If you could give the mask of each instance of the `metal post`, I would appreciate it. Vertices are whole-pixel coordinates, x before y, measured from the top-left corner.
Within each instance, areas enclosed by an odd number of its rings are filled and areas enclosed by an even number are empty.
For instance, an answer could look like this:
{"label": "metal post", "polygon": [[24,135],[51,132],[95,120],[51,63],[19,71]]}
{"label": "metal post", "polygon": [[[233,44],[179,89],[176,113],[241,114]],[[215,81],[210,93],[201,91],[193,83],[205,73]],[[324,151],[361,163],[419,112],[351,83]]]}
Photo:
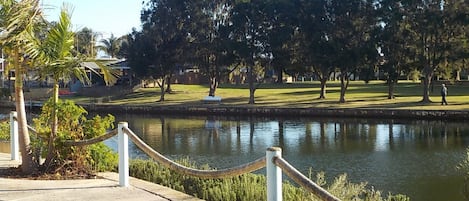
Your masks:
{"label": "metal post", "polygon": [[18,127],[18,123],[16,119],[17,117],[17,112],[15,111],[11,111],[10,114],[10,148],[11,160],[18,161],[19,161],[19,140]]}
{"label": "metal post", "polygon": [[129,159],[128,142],[128,138],[127,134],[125,134],[123,130],[124,128],[128,128],[128,123],[126,122],[119,122],[118,127],[118,144],[119,164],[118,168],[119,172],[119,185],[122,187],[128,187],[129,185]]}
{"label": "metal post", "polygon": [[277,167],[273,162],[274,157],[281,157],[281,148],[277,147],[271,147],[267,149],[266,156],[267,181],[267,201],[282,201],[282,172],[281,168]]}

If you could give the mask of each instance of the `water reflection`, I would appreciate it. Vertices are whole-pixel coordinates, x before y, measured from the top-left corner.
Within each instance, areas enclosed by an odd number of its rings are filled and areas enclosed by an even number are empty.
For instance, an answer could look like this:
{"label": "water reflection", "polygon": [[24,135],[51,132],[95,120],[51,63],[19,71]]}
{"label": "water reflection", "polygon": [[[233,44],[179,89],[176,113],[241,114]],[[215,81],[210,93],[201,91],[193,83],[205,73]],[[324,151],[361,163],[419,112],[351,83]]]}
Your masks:
{"label": "water reflection", "polygon": [[[199,164],[208,164],[213,167],[222,168],[236,166],[253,160],[265,155],[266,148],[273,146],[281,146],[283,157],[305,174],[310,168],[317,171],[325,171],[328,177],[332,178],[342,173],[347,173],[352,182],[358,183],[366,181],[377,189],[409,195],[414,201],[464,200],[461,191],[463,185],[462,173],[456,171],[455,166],[465,157],[465,150],[469,143],[469,126],[466,122],[384,120],[297,118],[263,118],[218,116],[200,117],[134,115],[125,115],[116,115],[116,121],[127,121],[130,128],[156,150],[171,158],[188,157]],[[131,157],[145,157],[132,143]],[[116,147],[116,140],[112,139],[106,142],[110,147]]]}
{"label": "water reflection", "polygon": [[[120,121],[128,121],[130,128],[138,134],[153,148],[167,156],[174,158],[188,157],[200,164],[208,164],[213,167],[221,168],[234,166],[251,161],[265,155],[266,148],[273,146],[282,147],[283,157],[304,173],[308,173],[309,168],[319,171],[325,171],[330,178],[346,172],[353,182],[362,182],[367,181],[377,189],[410,195],[413,200],[464,200],[461,192],[462,176],[454,168],[463,158],[469,142],[469,125],[465,122],[383,120],[341,119],[302,119],[231,117],[196,117],[123,115],[116,118]],[[141,152],[133,151],[134,157],[140,157]]]}

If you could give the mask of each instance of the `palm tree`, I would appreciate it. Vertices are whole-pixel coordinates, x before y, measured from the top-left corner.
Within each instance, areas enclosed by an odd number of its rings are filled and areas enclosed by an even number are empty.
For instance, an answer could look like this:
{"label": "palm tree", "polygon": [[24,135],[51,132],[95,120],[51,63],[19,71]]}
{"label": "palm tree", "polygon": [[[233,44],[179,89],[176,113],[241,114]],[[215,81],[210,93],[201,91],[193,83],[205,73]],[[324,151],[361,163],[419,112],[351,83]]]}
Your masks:
{"label": "palm tree", "polygon": [[27,70],[27,60],[22,50],[27,43],[24,39],[28,34],[41,19],[41,11],[39,5],[39,0],[23,0],[19,1],[13,0],[0,0],[0,44],[9,56],[11,64],[15,71],[15,103],[17,114],[20,145],[20,148],[22,156],[22,163],[21,168],[23,172],[27,174],[35,172],[38,166],[33,160],[33,157],[27,125],[26,113],[25,109],[23,89],[23,81],[22,76]]}
{"label": "palm tree", "polygon": [[99,49],[103,51],[108,54],[111,58],[115,58],[118,54],[121,47],[122,42],[123,38],[116,38],[112,33],[109,39],[103,39],[100,41],[102,44],[103,45],[96,47]]}
{"label": "palm tree", "polygon": [[[72,30],[71,18],[66,5],[64,5],[61,11],[59,21],[45,34],[45,38],[39,38],[32,34],[28,37],[29,42],[26,49],[31,58],[39,65],[42,73],[52,78],[54,83],[53,88],[52,103],[54,108],[52,112],[51,133],[49,134],[48,145],[48,154],[44,163],[46,169],[53,165],[54,165],[54,159],[57,153],[54,145],[57,135],[58,122],[57,117],[57,105],[59,97],[59,83],[61,80],[68,81],[73,77],[78,79],[83,83],[90,82],[85,71],[90,70],[98,74],[100,74],[91,68],[82,65],[85,60],[79,57],[73,56],[75,34]],[[108,70],[98,64],[103,69],[105,81],[112,80]]]}

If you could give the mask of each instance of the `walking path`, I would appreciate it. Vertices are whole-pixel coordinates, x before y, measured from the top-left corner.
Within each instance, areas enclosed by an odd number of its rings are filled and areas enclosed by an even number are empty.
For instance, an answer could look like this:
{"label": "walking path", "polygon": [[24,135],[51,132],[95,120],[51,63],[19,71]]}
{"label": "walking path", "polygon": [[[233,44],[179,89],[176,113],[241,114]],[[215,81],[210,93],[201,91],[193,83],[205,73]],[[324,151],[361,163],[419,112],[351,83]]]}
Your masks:
{"label": "walking path", "polygon": [[[98,173],[98,179],[59,180],[34,180],[19,178],[7,178],[0,176],[0,201],[19,200],[30,200],[39,201],[62,200],[66,201],[85,200],[103,201],[118,200],[141,201],[139,200],[152,201],[192,201],[201,200],[188,195],[160,185],[130,177],[130,187],[119,187],[118,173],[109,172],[104,173]],[[21,163],[14,161],[10,161],[10,154],[0,153],[0,170],[12,167],[16,167]]]}

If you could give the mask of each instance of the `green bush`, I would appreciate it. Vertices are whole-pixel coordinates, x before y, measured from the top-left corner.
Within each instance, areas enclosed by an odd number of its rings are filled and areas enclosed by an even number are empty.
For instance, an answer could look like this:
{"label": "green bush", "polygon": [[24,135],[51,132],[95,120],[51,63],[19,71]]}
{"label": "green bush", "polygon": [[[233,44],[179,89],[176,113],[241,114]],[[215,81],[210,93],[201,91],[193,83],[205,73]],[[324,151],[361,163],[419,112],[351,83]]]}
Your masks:
{"label": "green bush", "polygon": [[[105,134],[107,129],[113,129],[114,118],[111,114],[104,117],[97,115],[91,119],[87,119],[87,112],[84,108],[77,105],[71,101],[59,101],[57,104],[57,116],[59,124],[57,131],[57,135],[53,140],[54,149],[58,152],[55,155],[52,167],[48,164],[44,164],[49,171],[56,172],[62,170],[73,173],[90,173],[94,171],[108,171],[115,170],[118,159],[117,154],[113,153],[111,149],[104,145],[102,142],[87,146],[65,146],[64,142],[69,140],[74,141],[79,141],[96,137]],[[38,118],[33,119],[34,125],[37,131],[37,135],[32,138],[34,149],[37,153],[36,155],[44,157],[48,152],[48,142],[50,137],[53,105],[51,99],[44,104]]]}
{"label": "green bush", "polygon": [[0,122],[0,141],[6,141],[10,140],[10,129],[9,122]]}
{"label": "green bush", "polygon": [[[250,173],[235,177],[223,179],[202,179],[177,173],[157,164],[155,162],[147,160],[132,160],[129,167],[131,176],[169,187],[176,190],[189,194],[208,201],[243,200],[266,200],[266,176]],[[409,201],[408,197],[404,195],[389,195],[383,198],[380,192],[375,190],[366,188],[366,183],[355,184],[348,182],[345,174],[337,177],[331,185],[325,187],[324,173],[318,173],[316,177],[316,183],[324,187],[330,192],[342,200],[367,201]],[[287,182],[283,183],[283,200],[292,200],[315,201],[320,199],[308,192]],[[177,162],[183,165],[194,168],[196,168],[194,164],[184,159]],[[207,165],[198,169],[210,169]]]}
{"label": "green bush", "polygon": [[467,201],[468,199],[469,201],[469,148],[467,149],[466,150],[466,156],[463,161],[459,164],[458,163],[457,169],[464,173],[464,180],[463,193]]}

